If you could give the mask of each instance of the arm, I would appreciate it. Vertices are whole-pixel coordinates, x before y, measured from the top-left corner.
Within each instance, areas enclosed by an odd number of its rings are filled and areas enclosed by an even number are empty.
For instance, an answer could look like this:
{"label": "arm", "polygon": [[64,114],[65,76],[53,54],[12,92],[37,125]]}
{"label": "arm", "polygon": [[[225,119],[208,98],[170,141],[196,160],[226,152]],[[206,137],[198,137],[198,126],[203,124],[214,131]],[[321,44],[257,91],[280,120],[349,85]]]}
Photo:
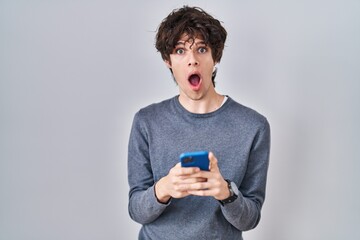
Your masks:
{"label": "arm", "polygon": [[[270,129],[267,121],[264,126],[257,134],[253,141],[248,161],[247,168],[244,178],[239,188],[239,193],[238,197],[234,202],[223,205],[221,209],[224,216],[233,226],[242,231],[249,230],[256,227],[260,219],[260,213],[262,205],[264,201],[266,180],[268,166],[270,143]],[[223,200],[229,197],[230,194],[227,183],[222,176],[218,167],[218,162],[215,156],[211,153],[209,154],[210,164],[210,172],[204,171],[193,174],[192,177],[197,178],[206,178],[207,182],[196,182],[187,185],[188,192],[191,194],[201,196],[212,196],[218,200]]]}
{"label": "arm", "polygon": [[203,179],[191,178],[186,177],[200,171],[198,168],[182,168],[179,163],[169,170],[168,174],[155,183],[151,165],[151,161],[149,153],[148,133],[144,122],[141,121],[139,113],[135,116],[130,136],[128,154],[128,179],[130,188],[129,195],[129,204],[128,208],[130,216],[134,221],[143,224],[150,223],[158,218],[170,203],[171,198],[180,198],[190,195],[186,190],[187,184],[202,180]]}
{"label": "arm", "polygon": [[227,204],[221,207],[223,213],[226,219],[235,227],[243,231],[252,229],[256,227],[260,220],[262,204],[263,204],[265,197],[266,180],[269,161],[270,145],[270,128],[268,123],[266,120],[263,128],[259,130],[259,131],[254,139],[249,156],[246,173],[239,187],[239,197],[232,203]]}
{"label": "arm", "polygon": [[168,205],[158,202],[155,195],[154,182],[149,153],[149,147],[144,123],[141,122],[141,118],[138,112],[134,118],[133,125],[131,131],[128,148],[128,180],[130,189],[129,194],[129,202],[128,209],[130,217],[135,221],[141,224],[145,224],[153,221],[158,218]]}

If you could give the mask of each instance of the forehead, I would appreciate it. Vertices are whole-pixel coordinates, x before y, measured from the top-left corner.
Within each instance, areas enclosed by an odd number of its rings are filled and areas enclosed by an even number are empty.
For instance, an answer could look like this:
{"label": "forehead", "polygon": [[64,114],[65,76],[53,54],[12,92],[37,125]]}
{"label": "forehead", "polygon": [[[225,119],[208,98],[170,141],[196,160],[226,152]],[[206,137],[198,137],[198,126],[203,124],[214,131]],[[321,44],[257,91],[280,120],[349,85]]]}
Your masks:
{"label": "forehead", "polygon": [[198,45],[196,44],[205,44],[204,40],[203,39],[200,35],[195,36],[191,36],[185,33],[183,33],[180,37],[176,44],[176,45],[181,44],[185,44],[187,43],[192,45],[194,44]]}

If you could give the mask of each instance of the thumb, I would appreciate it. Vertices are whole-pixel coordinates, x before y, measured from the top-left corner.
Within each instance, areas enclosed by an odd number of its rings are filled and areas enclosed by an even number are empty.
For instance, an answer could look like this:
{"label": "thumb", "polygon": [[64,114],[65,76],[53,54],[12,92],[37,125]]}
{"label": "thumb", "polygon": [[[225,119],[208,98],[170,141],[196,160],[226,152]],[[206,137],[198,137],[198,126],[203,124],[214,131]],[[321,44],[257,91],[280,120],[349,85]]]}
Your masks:
{"label": "thumb", "polygon": [[209,167],[210,171],[217,171],[215,170],[219,171],[218,162],[217,158],[215,156],[212,152],[209,152],[208,158],[209,158],[210,165]]}

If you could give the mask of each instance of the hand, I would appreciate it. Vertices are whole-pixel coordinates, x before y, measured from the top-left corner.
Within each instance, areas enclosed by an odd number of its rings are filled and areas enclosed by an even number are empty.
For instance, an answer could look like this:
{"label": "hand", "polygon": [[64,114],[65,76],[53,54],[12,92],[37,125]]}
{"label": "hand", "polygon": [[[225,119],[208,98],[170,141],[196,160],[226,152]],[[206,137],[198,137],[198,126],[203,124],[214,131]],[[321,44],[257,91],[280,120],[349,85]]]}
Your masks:
{"label": "hand", "polygon": [[226,199],[230,196],[230,192],[228,188],[228,183],[224,179],[221,174],[218,165],[218,161],[212,152],[209,153],[210,167],[210,171],[200,171],[193,174],[189,177],[196,179],[205,179],[208,181],[197,181],[188,184],[186,188],[188,193],[193,195],[202,196],[213,196],[215,199],[220,200]]}
{"label": "hand", "polygon": [[200,172],[200,168],[190,167],[181,167],[181,163],[177,163],[169,172],[168,175],[162,178],[156,183],[155,188],[155,193],[157,198],[159,202],[165,203],[169,201],[171,197],[176,198],[182,198],[191,194],[188,191],[189,184],[197,183],[206,181],[206,179],[200,177],[192,176]]}

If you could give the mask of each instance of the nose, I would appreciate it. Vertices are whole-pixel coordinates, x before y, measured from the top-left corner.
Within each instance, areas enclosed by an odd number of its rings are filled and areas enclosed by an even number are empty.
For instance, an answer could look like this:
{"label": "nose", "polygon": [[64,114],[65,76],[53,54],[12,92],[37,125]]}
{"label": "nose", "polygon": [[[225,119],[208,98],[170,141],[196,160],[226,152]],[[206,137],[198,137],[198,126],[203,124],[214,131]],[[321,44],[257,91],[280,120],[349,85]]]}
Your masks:
{"label": "nose", "polygon": [[188,62],[188,66],[195,66],[199,65],[199,62],[195,55],[196,54],[192,51],[190,51],[189,56]]}

